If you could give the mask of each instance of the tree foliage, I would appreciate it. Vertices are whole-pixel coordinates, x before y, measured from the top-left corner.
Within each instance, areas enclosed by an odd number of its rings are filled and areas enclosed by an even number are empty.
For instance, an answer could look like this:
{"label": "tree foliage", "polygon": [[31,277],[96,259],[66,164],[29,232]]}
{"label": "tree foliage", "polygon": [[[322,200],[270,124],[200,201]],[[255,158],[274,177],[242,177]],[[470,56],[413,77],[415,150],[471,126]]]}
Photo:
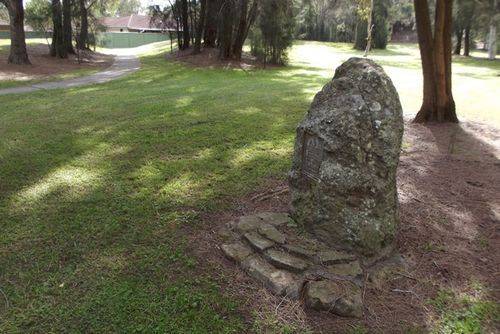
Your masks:
{"label": "tree foliage", "polygon": [[25,17],[26,23],[30,25],[35,31],[40,31],[45,33],[51,30],[52,24],[51,9],[51,5],[50,1],[46,0],[32,0],[26,4],[25,13]]}
{"label": "tree foliage", "polygon": [[251,47],[252,54],[266,63],[279,64],[286,64],[287,60],[287,55],[286,50],[291,46],[294,37],[295,19],[293,13],[293,4],[291,0],[262,0],[260,6],[260,14],[258,20],[258,26],[253,31]]}

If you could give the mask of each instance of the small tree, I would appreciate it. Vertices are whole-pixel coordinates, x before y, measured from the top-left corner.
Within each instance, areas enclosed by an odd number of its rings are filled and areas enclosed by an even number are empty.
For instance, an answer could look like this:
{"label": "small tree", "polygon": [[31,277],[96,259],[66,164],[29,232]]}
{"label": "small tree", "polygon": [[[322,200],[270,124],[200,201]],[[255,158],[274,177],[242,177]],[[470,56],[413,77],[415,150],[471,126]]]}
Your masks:
{"label": "small tree", "polygon": [[389,34],[388,23],[389,9],[390,5],[389,0],[374,0],[374,4],[372,16],[373,20],[372,24],[373,24],[372,34],[373,42],[373,47],[376,49],[385,49],[387,45],[388,41]]}
{"label": "small tree", "polygon": [[46,0],[31,0],[26,6],[25,12],[26,22],[36,31],[42,32],[46,39],[47,45],[50,51],[50,45],[48,37],[48,33],[52,26],[51,9],[51,5],[50,1]]}
{"label": "small tree", "polygon": [[52,40],[52,44],[50,52],[51,56],[62,58],[67,58],[67,50],[66,46],[64,42],[64,36],[62,14],[62,8],[60,0],[52,0],[51,6],[52,16],[53,29]]}
{"label": "small tree", "polygon": [[389,0],[358,0],[358,6],[357,14],[358,18],[358,23],[356,27],[355,40],[355,49],[360,50],[365,50],[366,55],[372,47],[378,49],[385,49],[387,45],[389,34],[388,25],[389,9],[390,5]]}
{"label": "small tree", "polygon": [[295,25],[295,19],[293,9],[293,0],[263,0],[260,5],[260,13],[258,21],[258,31],[253,33],[255,40],[252,41],[252,53],[265,63],[278,64],[286,64],[287,60],[287,50],[292,44]]}

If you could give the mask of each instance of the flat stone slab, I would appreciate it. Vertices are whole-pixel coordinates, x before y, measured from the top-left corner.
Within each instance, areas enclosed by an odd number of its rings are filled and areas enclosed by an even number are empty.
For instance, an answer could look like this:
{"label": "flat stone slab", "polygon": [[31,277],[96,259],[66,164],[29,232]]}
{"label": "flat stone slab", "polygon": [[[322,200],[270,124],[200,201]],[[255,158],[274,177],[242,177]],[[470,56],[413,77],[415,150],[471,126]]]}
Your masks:
{"label": "flat stone slab", "polygon": [[277,269],[256,255],[248,258],[242,263],[242,267],[246,270],[249,275],[262,283],[273,293],[282,296],[289,296],[293,298],[298,298],[300,288],[297,281],[293,276],[293,275],[285,271]]}
{"label": "flat stone slab", "polygon": [[277,267],[280,268],[295,272],[301,272],[308,268],[308,263],[305,261],[286,252],[278,250],[273,249],[269,249],[265,252],[265,256],[267,260]]}
{"label": "flat stone slab", "polygon": [[221,248],[226,256],[227,257],[232,260],[238,263],[242,262],[245,259],[251,254],[253,253],[251,249],[247,246],[240,242],[233,242],[235,243],[221,245]]}
{"label": "flat stone slab", "polygon": [[271,247],[275,244],[274,242],[261,236],[261,235],[256,232],[248,232],[243,235],[245,239],[249,242],[252,247],[260,251],[263,251]]}
{"label": "flat stone slab", "polygon": [[285,235],[280,232],[272,225],[266,223],[266,224],[261,225],[258,230],[259,233],[265,237],[275,242],[280,244],[284,244],[285,242]]}
{"label": "flat stone slab", "polygon": [[236,225],[236,229],[240,232],[243,233],[255,230],[259,228],[262,224],[262,220],[256,215],[248,215],[250,216],[245,216],[241,217]]}
{"label": "flat stone slab", "polygon": [[[358,317],[362,315],[362,306],[361,289],[365,282],[360,278],[364,271],[371,273],[375,271],[373,265],[367,264],[358,255],[332,248],[325,243],[315,238],[305,231],[295,228],[288,223],[289,218],[287,214],[266,212],[243,216],[224,225],[220,232],[220,236],[224,238],[220,247],[226,257],[238,264],[244,271],[256,281],[263,284],[268,290],[274,294],[297,300],[304,299],[306,307],[311,307],[317,310],[325,310],[341,316]],[[386,263],[376,263],[382,265],[385,269]],[[274,220],[274,224],[269,221]]]}
{"label": "flat stone slab", "polygon": [[306,288],[305,301],[307,306],[316,310],[327,311],[341,316],[352,317],[362,317],[363,309],[360,288],[350,282],[342,281],[326,281],[313,281],[308,283]]}
{"label": "flat stone slab", "polygon": [[308,258],[312,258],[316,255],[315,251],[302,246],[298,246],[291,244],[287,244],[282,247],[284,248],[289,252],[296,255],[302,256]]}
{"label": "flat stone slab", "polygon": [[346,252],[334,250],[328,250],[324,251],[321,251],[317,253],[316,259],[317,263],[327,265],[341,263],[345,263],[350,262],[356,260],[356,257],[352,254]]}

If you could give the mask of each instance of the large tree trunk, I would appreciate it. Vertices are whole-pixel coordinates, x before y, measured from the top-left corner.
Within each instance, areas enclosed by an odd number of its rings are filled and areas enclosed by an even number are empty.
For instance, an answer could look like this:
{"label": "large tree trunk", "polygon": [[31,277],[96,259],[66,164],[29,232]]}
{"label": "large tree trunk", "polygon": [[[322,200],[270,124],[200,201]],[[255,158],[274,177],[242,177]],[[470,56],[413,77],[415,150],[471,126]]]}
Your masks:
{"label": "large tree trunk", "polygon": [[27,52],[25,39],[24,24],[24,11],[23,7],[22,0],[3,0],[2,3],[7,7],[9,15],[10,21],[10,37],[11,41],[10,48],[10,53],[8,59],[8,63],[17,64],[30,64]]}
{"label": "large tree trunk", "polygon": [[233,47],[233,54],[236,59],[241,59],[242,53],[242,49],[246,36],[247,24],[248,0],[239,0],[240,7],[239,14],[239,21]]}
{"label": "large tree trunk", "polygon": [[203,33],[205,26],[206,8],[207,0],[201,0],[201,2],[200,15],[196,32],[194,47],[193,54],[199,54],[201,51],[201,45]]}
{"label": "large tree trunk", "polygon": [[469,24],[465,29],[464,44],[464,56],[470,56],[470,34],[471,28]]}
{"label": "large tree trunk", "polygon": [[51,56],[63,58],[67,58],[67,51],[66,46],[64,42],[64,38],[62,18],[62,10],[60,0],[52,0],[52,6],[51,4],[53,26],[52,43],[50,52]]}
{"label": "large tree trunk", "polygon": [[491,11],[490,25],[489,27],[488,48],[488,59],[493,60],[495,59],[497,50],[496,40],[497,34],[496,29],[496,25],[495,16],[498,15],[497,12],[497,0],[493,0]]}
{"label": "large tree trunk", "polygon": [[233,53],[235,58],[239,60],[241,59],[243,46],[246,39],[248,35],[250,28],[256,20],[258,8],[258,2],[255,0],[253,1],[252,6],[248,12],[248,0],[241,0],[240,7],[240,18],[238,28],[233,47]]}
{"label": "large tree trunk", "polygon": [[77,42],[77,48],[82,50],[87,48],[88,34],[88,10],[86,6],[85,0],[79,0],[80,18],[81,23],[80,31]]}
{"label": "large tree trunk", "polygon": [[64,40],[64,44],[67,52],[71,54],[74,54],[75,52],[73,48],[72,41],[72,30],[71,21],[72,17],[71,10],[71,0],[62,0],[63,20],[62,28],[63,30]]}
{"label": "large tree trunk", "polygon": [[225,0],[222,6],[221,11],[222,19],[220,32],[219,36],[220,50],[220,59],[228,59],[232,58],[232,54],[233,28],[234,12],[233,7],[233,0]]}
{"label": "large tree trunk", "polygon": [[187,0],[181,0],[181,12],[182,20],[183,36],[183,40],[182,49],[186,49],[189,48],[190,43],[189,22],[188,4]]}
{"label": "large tree trunk", "polygon": [[419,122],[435,121],[440,122],[458,122],[456,115],[454,102],[451,89],[451,61],[452,7],[452,0],[444,0],[436,2],[434,30],[434,35],[433,37],[428,4],[427,0],[414,0],[416,22],[422,65],[424,86],[423,103],[414,121]]}
{"label": "large tree trunk", "polygon": [[220,7],[220,0],[207,0],[207,16],[205,21],[204,38],[204,46],[207,47],[212,47],[212,48],[216,46],[217,30],[217,24],[219,15]]}
{"label": "large tree trunk", "polygon": [[456,55],[460,55],[462,46],[462,39],[464,30],[460,27],[459,29],[458,27],[456,28],[455,29],[456,43],[454,51],[455,56]]}

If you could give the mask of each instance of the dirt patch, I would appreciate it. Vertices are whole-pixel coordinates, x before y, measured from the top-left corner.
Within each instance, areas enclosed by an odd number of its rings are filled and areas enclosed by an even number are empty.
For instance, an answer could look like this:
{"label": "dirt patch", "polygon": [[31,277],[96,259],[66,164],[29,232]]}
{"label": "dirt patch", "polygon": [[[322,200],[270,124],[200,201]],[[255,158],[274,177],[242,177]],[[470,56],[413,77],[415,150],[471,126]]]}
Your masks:
{"label": "dirt patch", "polygon": [[253,56],[247,52],[243,52],[241,60],[221,60],[219,57],[219,50],[214,48],[206,48],[202,49],[201,53],[196,55],[191,54],[193,51],[191,47],[190,49],[171,52],[166,54],[166,59],[179,61],[192,67],[209,68],[239,69],[248,70],[280,67],[277,65],[266,65],[260,62]]}
{"label": "dirt patch", "polygon": [[83,51],[80,56],[82,61],[79,63],[76,55],[71,55],[66,59],[62,59],[49,56],[49,47],[45,44],[28,44],[28,53],[32,65],[24,66],[9,64],[7,63],[8,55],[8,49],[0,53],[0,81],[29,81],[34,80],[39,81],[48,80],[57,76],[75,71],[90,69],[103,69],[111,65],[113,61],[113,56],[88,51]]}
{"label": "dirt patch", "polygon": [[254,326],[260,324],[268,330],[286,323],[301,328],[307,328],[319,333],[345,333],[360,325],[371,332],[390,333],[427,332],[437,316],[436,310],[427,302],[445,288],[467,293],[472,282],[478,282],[487,288],[487,299],[499,300],[498,268],[500,268],[500,239],[498,234],[500,217],[500,136],[497,129],[478,123],[420,125],[406,122],[403,148],[398,171],[398,187],[401,219],[396,242],[398,252],[407,260],[409,268],[403,275],[396,275],[377,287],[367,284],[364,294],[365,311],[363,319],[346,319],[330,314],[304,310],[299,303],[271,295],[233,264],[224,258],[218,246],[222,241],[218,231],[226,223],[242,215],[263,211],[288,211],[290,201],[286,182],[282,180],[269,180],[265,187],[240,199],[234,200],[234,210],[204,216],[203,219],[210,228],[192,236],[193,252],[199,256],[205,272],[216,273],[224,292],[241,300],[243,313],[256,332],[266,332]]}

